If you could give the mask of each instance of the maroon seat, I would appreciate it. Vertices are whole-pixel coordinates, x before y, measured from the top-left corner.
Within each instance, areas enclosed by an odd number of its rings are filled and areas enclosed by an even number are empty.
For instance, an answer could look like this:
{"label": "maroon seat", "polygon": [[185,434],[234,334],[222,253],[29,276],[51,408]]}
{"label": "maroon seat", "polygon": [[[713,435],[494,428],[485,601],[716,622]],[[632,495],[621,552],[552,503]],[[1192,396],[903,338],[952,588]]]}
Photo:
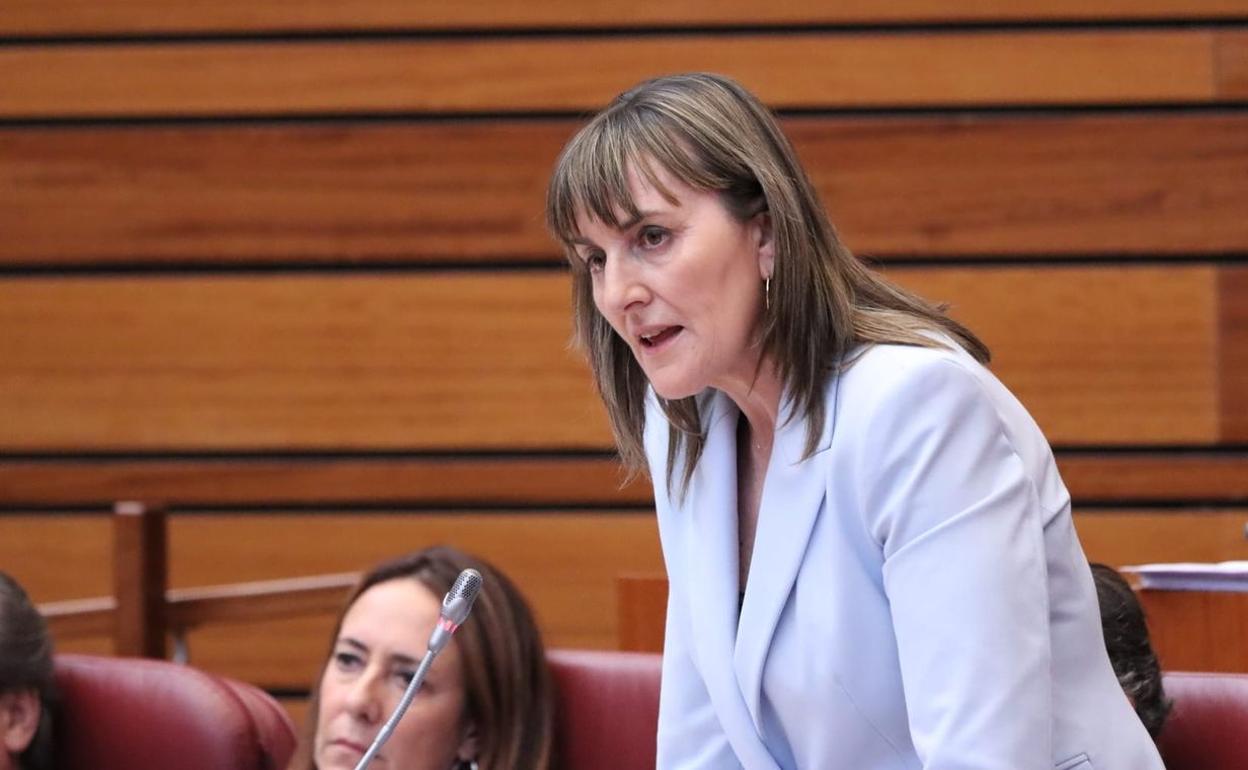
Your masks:
{"label": "maroon seat", "polygon": [[[649,770],[655,766],[656,736],[661,655],[642,653],[560,650],[549,653],[559,696],[558,741],[563,770]],[[1168,770],[1217,770],[1248,769],[1248,675],[1207,673],[1167,673],[1164,680],[1166,692],[1176,704],[1158,742]]]}
{"label": "maroon seat", "polygon": [[554,650],[548,656],[555,679],[558,702],[557,750],[563,770],[654,770],[656,756],[656,739],[661,662],[660,654],[601,651]]}
{"label": "maroon seat", "polygon": [[61,698],[54,734],[59,770],[141,770],[163,768],[186,770],[278,770],[286,766],[295,746],[294,730],[287,714],[269,695],[253,686],[214,676],[189,667],[151,659],[98,657],[66,654],[55,656],[56,679]]}
{"label": "maroon seat", "polygon": [[1234,768],[1248,768],[1248,674],[1186,673],[1175,672],[1164,674],[1164,689],[1174,702],[1173,710],[1163,729],[1158,742],[1168,770],[1230,770]]}

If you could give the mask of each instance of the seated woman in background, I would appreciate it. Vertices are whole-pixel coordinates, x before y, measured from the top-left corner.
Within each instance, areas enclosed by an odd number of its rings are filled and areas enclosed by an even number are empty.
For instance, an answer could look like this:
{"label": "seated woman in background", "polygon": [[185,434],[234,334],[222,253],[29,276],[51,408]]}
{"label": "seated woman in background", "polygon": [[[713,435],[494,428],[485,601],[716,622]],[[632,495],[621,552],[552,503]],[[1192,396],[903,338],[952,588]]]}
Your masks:
{"label": "seated woman in background", "polygon": [[1121,685],[1150,735],[1156,738],[1160,733],[1172,706],[1163,689],[1162,674],[1156,655],[1151,645],[1144,612],[1133,590],[1117,571],[1105,565],[1095,563],[1091,565],[1100,607],[1103,633],[1112,666]]}
{"label": "seated woman in background", "polygon": [[51,640],[44,621],[20,585],[7,574],[0,572],[0,770],[48,770],[52,768],[51,724],[50,711],[54,697],[54,678]]}
{"label": "seated woman in background", "polygon": [[354,768],[395,708],[425,652],[444,597],[461,571],[469,567],[481,573],[484,582],[471,614],[433,664],[417,696],[373,764],[393,770],[545,770],[550,767],[553,742],[553,688],[538,627],[520,592],[498,569],[452,547],[432,547],[380,565],[364,576],[350,597],[333,635],[331,651],[311,700],[307,723],[289,770],[331,770]]}

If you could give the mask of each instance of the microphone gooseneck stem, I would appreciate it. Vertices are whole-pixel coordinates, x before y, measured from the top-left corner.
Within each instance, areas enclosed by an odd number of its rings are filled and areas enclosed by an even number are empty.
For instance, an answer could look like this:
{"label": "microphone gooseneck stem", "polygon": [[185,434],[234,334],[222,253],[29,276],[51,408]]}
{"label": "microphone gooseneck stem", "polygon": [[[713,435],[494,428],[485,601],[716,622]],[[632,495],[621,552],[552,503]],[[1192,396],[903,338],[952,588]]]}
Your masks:
{"label": "microphone gooseneck stem", "polygon": [[408,685],[399,703],[366,752],[355,767],[355,770],[365,770],[385,742],[391,735],[419,689],[438,651],[430,648],[423,658],[411,681]]}

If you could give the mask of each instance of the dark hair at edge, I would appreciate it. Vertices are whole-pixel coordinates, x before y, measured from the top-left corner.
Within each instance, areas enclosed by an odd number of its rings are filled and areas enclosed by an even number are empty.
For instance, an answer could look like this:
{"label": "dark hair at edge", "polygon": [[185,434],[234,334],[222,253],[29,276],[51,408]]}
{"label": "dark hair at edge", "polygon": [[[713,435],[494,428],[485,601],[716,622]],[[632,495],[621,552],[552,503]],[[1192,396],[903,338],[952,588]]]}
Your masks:
{"label": "dark hair at edge", "polygon": [[[797,414],[807,421],[806,457],[814,453],[827,414],[823,394],[831,378],[852,364],[851,353],[860,346],[879,342],[941,348],[940,335],[950,338],[983,364],[991,358],[987,347],[968,329],[945,315],[944,310],[899,287],[862,263],[842,244],[792,146],[767,108],[736,81],[716,74],[694,73],[653,78],[619,95],[572,138],[559,157],[549,183],[546,214],[548,227],[562,244],[573,273],[574,344],[587,355],[623,461],[630,474],[647,470],[643,444],[647,379],[626,344],[595,309],[591,276],[577,255],[572,241],[580,236],[576,218],[581,214],[614,228],[641,214],[629,190],[628,173],[634,169],[670,200],[675,199],[656,179],[659,168],[695,188],[718,193],[728,211],[743,221],[760,212],[769,212],[776,257],[771,284],[774,293],[761,330],[763,350],[775,360]],[[705,440],[696,396],[673,401],[658,399],[669,422],[668,491],[673,491],[673,471],[682,452],[681,494],[695,470]]]}
{"label": "dark hair at edge", "polygon": [[40,695],[41,709],[38,727],[28,747],[19,755],[18,766],[24,770],[51,770],[53,766],[53,713],[57,700],[54,677],[53,646],[45,621],[20,585],[6,573],[0,571],[0,692],[35,691]]}
{"label": "dark hair at edge", "polygon": [[1136,712],[1151,736],[1155,738],[1159,735],[1173,705],[1164,692],[1161,668],[1151,643],[1144,611],[1131,587],[1119,573],[1105,564],[1091,564],[1100,610],[1103,634],[1107,651],[1115,673],[1123,690],[1132,701]]}
{"label": "dark hair at edge", "polygon": [[322,669],[314,686],[299,743],[287,770],[315,770],[314,741],[319,712],[319,685],[331,657],[346,613],[363,593],[374,586],[396,580],[415,579],[441,601],[463,569],[472,568],[482,574],[482,588],[468,620],[456,631],[454,643],[460,646],[466,695],[466,716],[476,724],[480,751],[477,759],[482,770],[548,770],[553,767],[554,685],[546,660],[544,646],[533,615],[519,590],[503,573],[489,563],[450,546],[441,545],[428,548],[384,562],[363,576],[348,598],[336,622]]}

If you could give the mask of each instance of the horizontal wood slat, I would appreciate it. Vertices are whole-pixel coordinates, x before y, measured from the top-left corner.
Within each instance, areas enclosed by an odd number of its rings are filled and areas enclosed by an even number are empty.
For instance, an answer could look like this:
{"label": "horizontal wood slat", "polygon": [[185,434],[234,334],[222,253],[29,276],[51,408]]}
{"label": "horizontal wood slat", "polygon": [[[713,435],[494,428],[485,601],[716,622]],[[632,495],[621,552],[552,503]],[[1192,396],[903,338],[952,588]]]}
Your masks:
{"label": "horizontal wood slat", "polygon": [[1090,561],[1102,562],[1115,567],[1156,562],[1211,562],[1248,559],[1248,509],[1170,510],[1136,510],[1081,512],[1076,509],[1076,528],[1084,550]]}
{"label": "horizontal wood slat", "polygon": [[868,0],[843,0],[837,3],[803,0],[762,4],[751,0],[699,0],[674,4],[663,0],[642,0],[623,5],[605,0],[554,0],[527,4],[506,0],[483,0],[471,3],[445,3],[434,0],[305,0],[301,2],[226,0],[208,3],[183,0],[161,4],[158,13],[146,0],[117,0],[105,3],[89,0],[7,0],[0,8],[0,35],[89,35],[305,32],[403,29],[433,30],[614,27],[827,24],[907,24],[1009,22],[1248,19],[1248,10],[1241,0],[1094,0],[1021,0],[987,3],[976,0],[894,0],[885,4]]}
{"label": "horizontal wood slat", "polygon": [[1226,99],[1240,99],[1248,97],[1248,31],[1222,32],[1217,37],[1215,67],[1218,96]]}
{"label": "horizontal wood slat", "polygon": [[1200,104],[1235,95],[1219,92],[1214,68],[1215,38],[1210,29],[1090,30],[900,34],[820,33],[638,36],[634,37],[411,40],[19,46],[0,48],[0,119],[102,117],[436,113],[591,110],[603,107],[614,94],[647,77],[670,72],[708,69],[737,77],[775,108],[823,108],[1112,104]]}
{"label": "horizontal wood slat", "polygon": [[1248,444],[1248,268],[1240,267],[1224,271],[1220,277],[1220,292],[1221,403],[1223,426],[1223,441]]}
{"label": "horizontal wood slat", "polygon": [[[172,585],[180,587],[359,569],[403,550],[435,542],[450,542],[477,552],[509,573],[529,598],[540,618],[548,645],[613,648],[617,640],[616,576],[624,574],[663,574],[653,516],[649,514],[536,514],[235,516],[224,514],[170,517],[170,560]],[[1145,509],[1076,514],[1076,525],[1089,558],[1116,566],[1157,560],[1208,561],[1248,558],[1248,545],[1243,535],[1248,509],[1216,509],[1199,512]],[[84,517],[0,516],[0,564],[29,587],[36,602],[98,594],[108,582],[108,516]],[[270,686],[301,689],[310,683],[327,648],[332,615],[203,628],[190,636],[192,659],[199,666]],[[99,640],[74,640],[69,649],[100,649]],[[66,520],[79,525],[67,539]],[[100,553],[103,557],[83,561],[82,554]]]}
{"label": "horizontal wood slat", "polygon": [[250,459],[233,458],[178,460],[0,460],[0,506],[37,505],[41,506],[106,505],[122,499],[161,500],[174,505],[332,505],[404,503],[425,506],[549,506],[578,505],[651,506],[650,482],[641,477],[624,486],[624,475],[615,457],[548,457],[523,455],[506,457]]}
{"label": "horizontal wood slat", "polygon": [[[567,276],[559,271],[499,274],[443,273],[400,275],[109,278],[105,280],[28,278],[0,281],[0,451],[328,449],[508,449],[609,448],[610,436],[584,364],[568,348]],[[1027,405],[1055,444],[1213,444],[1221,435],[1218,406],[1217,267],[1110,267],[893,269],[896,280],[934,300],[952,302],[952,313],[975,328],[997,352],[996,371]]]}
{"label": "horizontal wood slat", "polygon": [[1062,477],[1076,504],[1086,501],[1106,502],[1203,501],[1248,501],[1248,453],[1209,454],[1199,453],[1157,453],[1103,454],[1066,453],[1057,451],[1057,460]]}
{"label": "horizontal wood slat", "polygon": [[[399,552],[441,542],[466,548],[493,562],[513,578],[532,603],[550,646],[614,648],[615,644],[615,574],[631,571],[651,572],[663,570],[652,513],[489,514],[392,514],[358,515],[173,515],[169,521],[170,584],[176,588],[364,569]],[[0,516],[0,563],[28,588],[36,602],[100,595],[109,563],[107,516],[68,517]],[[307,686],[326,650],[333,614],[300,618],[204,627],[189,634],[192,659],[198,666],[273,686]],[[68,519],[85,526],[67,540],[61,522]],[[71,556],[93,550],[105,554],[88,565]]]}
{"label": "horizontal wood slat", "polygon": [[[0,265],[224,263],[450,261],[559,259],[542,220],[545,185],[558,152],[579,122],[506,120],[494,123],[448,123],[43,129],[0,129]],[[855,250],[877,256],[1074,255],[1248,253],[1248,117],[1234,114],[1195,115],[1002,117],[796,118],[784,122],[845,240]]]}
{"label": "horizontal wood slat", "polygon": [[[120,499],[163,500],[175,508],[239,505],[254,506],[374,506],[383,505],[477,507],[605,506],[650,508],[653,499],[648,479],[640,477],[625,485],[618,463],[613,457],[572,456],[566,457],[516,456],[468,458],[223,458],[174,460],[124,459],[6,459],[0,462],[0,510],[27,507],[105,507]],[[1059,451],[1057,457],[1062,477],[1076,502],[1248,502],[1248,453],[1164,452],[1097,453]]]}

